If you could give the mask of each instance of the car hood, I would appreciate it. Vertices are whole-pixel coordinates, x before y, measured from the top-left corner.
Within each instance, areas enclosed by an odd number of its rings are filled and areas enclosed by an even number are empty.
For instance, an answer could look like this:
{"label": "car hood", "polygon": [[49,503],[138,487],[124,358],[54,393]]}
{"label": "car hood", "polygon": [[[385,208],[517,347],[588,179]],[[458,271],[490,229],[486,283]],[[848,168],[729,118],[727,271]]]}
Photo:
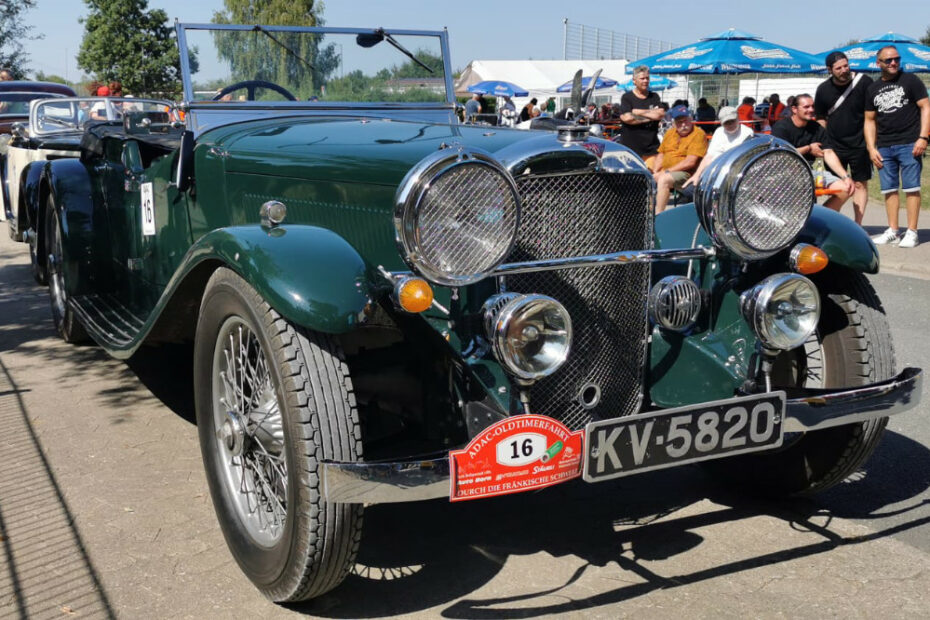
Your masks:
{"label": "car hood", "polygon": [[460,145],[483,149],[492,154],[531,136],[528,132],[508,129],[377,119],[316,118],[280,119],[245,123],[213,130],[199,141],[224,152],[226,172],[287,177],[306,179],[397,186],[413,165],[439,148]]}

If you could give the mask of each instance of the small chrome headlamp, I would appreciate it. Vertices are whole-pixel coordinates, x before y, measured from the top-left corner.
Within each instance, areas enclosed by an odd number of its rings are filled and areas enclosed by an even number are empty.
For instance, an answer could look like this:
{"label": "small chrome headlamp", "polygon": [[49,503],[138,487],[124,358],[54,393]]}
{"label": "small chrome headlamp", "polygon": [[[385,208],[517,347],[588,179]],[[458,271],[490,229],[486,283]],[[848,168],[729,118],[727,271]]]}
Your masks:
{"label": "small chrome headlamp", "polygon": [[820,298],[816,286],[808,279],[800,275],[791,273],[783,273],[770,276],[743,293],[740,298],[740,305],[743,316],[750,324],[761,342],[766,348],[778,350],[788,350],[802,345],[816,329],[820,315]]}
{"label": "small chrome headlamp", "polygon": [[815,201],[813,176],[810,167],[800,154],[788,143],[773,137],[760,137],[750,139],[716,158],[702,174],[695,192],[694,200],[704,228],[718,246],[724,247],[737,256],[746,260],[758,260],[766,258],[789,246],[808,219]]}
{"label": "small chrome headlamp", "polygon": [[464,286],[481,280],[504,260],[512,249],[518,229],[520,213],[520,200],[515,184],[509,173],[491,156],[476,149],[459,149],[451,148],[438,151],[426,157],[409,172],[399,187],[396,198],[394,220],[398,245],[404,259],[413,270],[428,280],[446,286]]}
{"label": "small chrome headlamp", "polygon": [[485,324],[488,339],[492,345],[495,356],[508,372],[525,381],[533,381],[552,374],[566,361],[571,344],[572,328],[569,312],[557,301],[547,296],[535,294],[527,295],[507,294],[493,298],[485,305]]}

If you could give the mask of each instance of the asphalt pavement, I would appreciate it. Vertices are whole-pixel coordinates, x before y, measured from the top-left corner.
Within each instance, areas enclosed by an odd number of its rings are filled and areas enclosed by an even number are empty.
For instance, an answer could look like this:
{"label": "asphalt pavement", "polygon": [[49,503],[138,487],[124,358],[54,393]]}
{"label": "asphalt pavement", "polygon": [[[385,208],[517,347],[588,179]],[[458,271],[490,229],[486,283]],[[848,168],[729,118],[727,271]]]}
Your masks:
{"label": "asphalt pavement", "polygon": [[[592,485],[569,483],[540,492],[459,504],[441,501],[368,507],[360,556],[345,584],[316,600],[302,605],[277,606],[264,599],[239,572],[220,534],[206,487],[193,417],[190,350],[183,347],[146,348],[125,363],[108,357],[98,347],[65,345],[53,332],[46,289],[31,283],[26,245],[12,243],[0,233],[0,618],[302,618],[533,618],[537,617],[618,618],[823,618],[930,617],[930,435],[927,405],[893,419],[874,457],[851,480],[812,500],[765,502],[731,494],[700,467],[690,466]],[[930,366],[923,339],[928,327],[925,313],[908,312],[916,299],[930,299],[930,282],[902,277],[930,251],[930,240],[922,230],[923,244],[914,249],[882,248],[883,271],[900,275],[875,277],[890,317],[900,365]],[[867,210],[869,233],[885,227],[881,205]]]}

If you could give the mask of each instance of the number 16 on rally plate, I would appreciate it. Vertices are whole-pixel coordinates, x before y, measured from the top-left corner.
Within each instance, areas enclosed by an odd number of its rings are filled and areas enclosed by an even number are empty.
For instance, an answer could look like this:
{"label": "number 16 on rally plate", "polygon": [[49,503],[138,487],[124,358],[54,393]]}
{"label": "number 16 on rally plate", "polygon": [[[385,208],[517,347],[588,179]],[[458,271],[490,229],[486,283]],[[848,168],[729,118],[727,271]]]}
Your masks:
{"label": "number 16 on rally plate", "polygon": [[450,501],[457,501],[502,495],[543,488],[581,476],[583,459],[583,431],[572,431],[555,419],[537,415],[525,415],[504,419],[483,430],[463,449],[450,452],[451,480]]}

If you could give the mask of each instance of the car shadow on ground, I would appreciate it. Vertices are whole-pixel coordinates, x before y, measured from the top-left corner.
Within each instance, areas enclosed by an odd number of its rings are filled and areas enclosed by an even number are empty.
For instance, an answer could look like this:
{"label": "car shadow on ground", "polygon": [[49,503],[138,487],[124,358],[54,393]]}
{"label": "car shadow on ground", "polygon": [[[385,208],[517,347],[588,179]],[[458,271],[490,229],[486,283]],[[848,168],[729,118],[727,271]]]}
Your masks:
{"label": "car shadow on ground", "polygon": [[[631,600],[655,591],[724,577],[764,566],[817,555],[845,545],[860,544],[930,523],[930,518],[916,514],[913,520],[860,536],[844,537],[829,528],[834,517],[875,519],[921,508],[923,501],[886,514],[883,507],[913,499],[930,487],[930,452],[923,445],[888,430],[874,457],[857,476],[816,498],[775,501],[738,496],[696,465],[597,484],[571,483],[534,493],[451,505],[447,501],[372,506],[366,509],[362,546],[355,570],[338,589],[308,603],[290,606],[297,612],[332,618],[381,617],[411,613],[447,604],[441,615],[452,618],[523,618],[589,611]],[[810,533],[804,544],[670,576],[657,575],[644,564],[673,557],[706,544],[700,531],[710,526],[737,522],[761,516],[777,518],[793,529]],[[484,598],[473,595],[497,576],[509,558],[543,552],[554,557],[576,556],[580,567],[561,585],[533,591],[531,586],[513,580],[514,595]],[[558,594],[594,568],[607,568],[620,586],[581,598]],[[717,505],[715,510],[696,513],[684,509],[707,498]],[[909,472],[923,472],[902,479],[904,462]]]}

